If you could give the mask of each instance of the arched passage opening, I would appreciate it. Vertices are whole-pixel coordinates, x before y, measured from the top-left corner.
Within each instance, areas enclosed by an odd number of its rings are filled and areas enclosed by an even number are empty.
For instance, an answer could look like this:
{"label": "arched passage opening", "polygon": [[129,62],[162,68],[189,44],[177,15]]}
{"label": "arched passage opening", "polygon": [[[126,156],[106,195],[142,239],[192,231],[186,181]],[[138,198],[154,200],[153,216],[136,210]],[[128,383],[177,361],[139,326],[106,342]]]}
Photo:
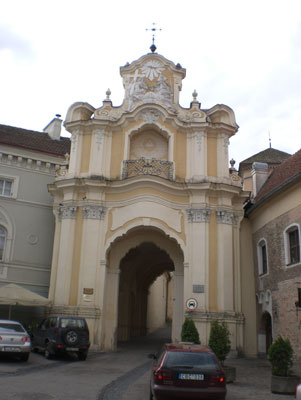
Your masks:
{"label": "arched passage opening", "polygon": [[[138,247],[131,249],[121,261],[120,266],[119,298],[118,317],[118,341],[125,341],[137,336],[146,335],[148,330],[147,317],[149,313],[148,308],[149,289],[156,279],[165,273],[174,271],[174,264],[170,257],[165,250],[160,249],[153,242],[143,242]],[[158,305],[157,313],[157,318],[162,317],[164,313],[164,323],[167,319],[168,302],[167,289],[157,296],[161,297],[156,300]],[[156,318],[156,315],[149,315],[149,319]]]}
{"label": "arched passage opening", "polygon": [[117,341],[126,341],[136,336],[147,334],[147,308],[149,288],[156,278],[167,272],[173,274],[172,321],[172,340],[179,340],[183,318],[184,269],[183,265],[184,259],[182,250],[177,242],[155,227],[138,227],[115,240],[108,251],[108,257],[106,279],[106,288],[105,311],[103,315],[104,337],[104,348],[109,349],[116,349]]}

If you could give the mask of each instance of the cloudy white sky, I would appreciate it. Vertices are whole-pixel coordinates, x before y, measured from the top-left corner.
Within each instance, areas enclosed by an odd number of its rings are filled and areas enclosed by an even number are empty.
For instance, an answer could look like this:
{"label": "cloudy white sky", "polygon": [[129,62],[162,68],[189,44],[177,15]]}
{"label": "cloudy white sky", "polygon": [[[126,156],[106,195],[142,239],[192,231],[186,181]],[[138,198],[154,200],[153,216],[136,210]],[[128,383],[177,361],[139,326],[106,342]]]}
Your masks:
{"label": "cloudy white sky", "polygon": [[230,142],[230,156],[238,162],[268,147],[270,132],[272,147],[291,153],[301,148],[301,0],[177,0],[114,0],[110,1],[98,0],[0,0],[0,124],[41,131],[58,112],[64,118],[69,106],[76,101],[88,102],[96,108],[101,106],[107,89],[111,88],[113,105],[121,105],[123,98],[123,90],[119,67],[149,52],[151,34],[144,29],[151,28],[154,21],[162,30],[156,37],[157,52],[187,69],[179,103],[184,107],[189,107],[194,89],[198,92],[198,99],[202,104],[202,108],[209,108],[218,103],[223,103],[233,108],[240,129]]}

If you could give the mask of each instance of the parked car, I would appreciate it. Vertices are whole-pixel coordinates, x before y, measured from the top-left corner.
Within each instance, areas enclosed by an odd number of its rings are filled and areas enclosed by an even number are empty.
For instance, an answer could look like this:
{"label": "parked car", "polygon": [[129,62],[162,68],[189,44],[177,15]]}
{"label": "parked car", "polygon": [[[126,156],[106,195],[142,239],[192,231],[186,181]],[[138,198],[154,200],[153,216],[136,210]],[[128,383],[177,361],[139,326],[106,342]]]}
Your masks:
{"label": "parked car", "polygon": [[23,361],[27,361],[29,357],[31,350],[31,343],[30,336],[23,326],[20,322],[10,320],[0,319],[0,353],[5,354],[16,356]]}
{"label": "parked car", "polygon": [[76,353],[79,360],[86,360],[90,346],[88,326],[85,319],[80,317],[64,316],[52,316],[43,320],[39,326],[34,331],[32,335],[32,343],[33,351],[43,351],[47,359],[51,358],[52,356],[67,353]]}
{"label": "parked car", "polygon": [[296,387],[295,398],[297,400],[301,400],[301,384],[300,384]]}
{"label": "parked car", "polygon": [[209,348],[204,346],[184,343],[177,344],[166,344],[158,356],[150,355],[154,360],[152,369],[150,385],[150,399],[163,400],[171,398],[176,399],[225,399],[226,395],[226,380],[224,371],[219,361],[213,352]]}

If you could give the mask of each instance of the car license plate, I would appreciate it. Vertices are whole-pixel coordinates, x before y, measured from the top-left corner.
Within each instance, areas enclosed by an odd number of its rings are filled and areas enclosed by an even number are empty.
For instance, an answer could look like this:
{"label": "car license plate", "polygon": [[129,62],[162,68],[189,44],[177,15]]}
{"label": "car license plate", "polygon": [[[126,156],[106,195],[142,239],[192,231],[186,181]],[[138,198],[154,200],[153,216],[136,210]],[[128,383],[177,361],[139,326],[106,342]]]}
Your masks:
{"label": "car license plate", "polygon": [[76,352],[80,350],[77,348],[66,348],[66,351],[71,351]]}
{"label": "car license plate", "polygon": [[18,347],[4,347],[3,346],[2,351],[11,352],[20,352],[20,348]]}
{"label": "car license plate", "polygon": [[194,374],[180,373],[179,375],[179,379],[186,380],[204,380],[204,375],[202,374]]}

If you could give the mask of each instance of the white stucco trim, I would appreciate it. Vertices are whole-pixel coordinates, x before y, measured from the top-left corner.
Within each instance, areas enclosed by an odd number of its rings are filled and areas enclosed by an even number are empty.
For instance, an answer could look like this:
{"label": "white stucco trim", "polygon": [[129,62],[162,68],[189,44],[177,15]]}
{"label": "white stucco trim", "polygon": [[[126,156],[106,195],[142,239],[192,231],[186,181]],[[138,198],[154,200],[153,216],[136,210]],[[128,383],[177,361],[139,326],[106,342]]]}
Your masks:
{"label": "white stucco trim", "polygon": [[9,262],[12,258],[12,254],[13,244],[15,232],[15,227],[13,221],[10,217],[8,213],[3,206],[0,206],[0,225],[5,229],[6,233],[6,237],[5,241],[3,257],[1,261],[2,262]]}

